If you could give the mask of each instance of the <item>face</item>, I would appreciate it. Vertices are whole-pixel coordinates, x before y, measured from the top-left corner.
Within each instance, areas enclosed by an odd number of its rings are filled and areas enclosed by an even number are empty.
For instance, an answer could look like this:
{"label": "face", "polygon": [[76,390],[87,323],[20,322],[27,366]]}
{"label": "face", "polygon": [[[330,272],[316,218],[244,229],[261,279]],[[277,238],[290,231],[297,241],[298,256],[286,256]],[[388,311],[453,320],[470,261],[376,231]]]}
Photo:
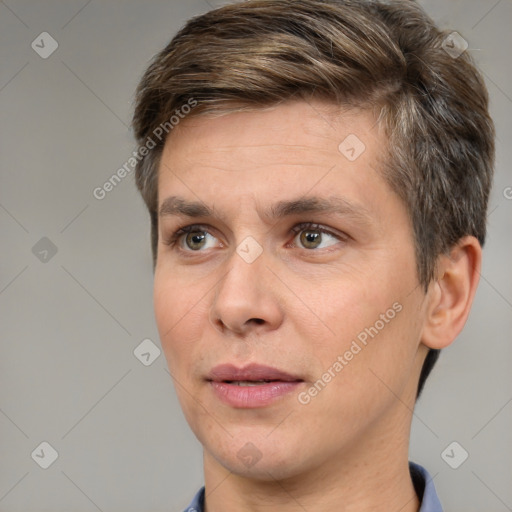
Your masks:
{"label": "face", "polygon": [[353,110],[336,113],[327,103],[292,102],[266,111],[231,114],[216,118],[200,117],[183,121],[166,142],[159,171],[159,237],[154,289],[155,312],[162,345],[185,417],[205,449],[205,457],[232,472],[261,479],[290,477],[333,464],[376,447],[387,435],[408,438],[410,411],[403,403],[413,405],[422,358],[420,353],[425,297],[417,277],[412,226],[404,205],[381,175],[387,140],[370,112]]}

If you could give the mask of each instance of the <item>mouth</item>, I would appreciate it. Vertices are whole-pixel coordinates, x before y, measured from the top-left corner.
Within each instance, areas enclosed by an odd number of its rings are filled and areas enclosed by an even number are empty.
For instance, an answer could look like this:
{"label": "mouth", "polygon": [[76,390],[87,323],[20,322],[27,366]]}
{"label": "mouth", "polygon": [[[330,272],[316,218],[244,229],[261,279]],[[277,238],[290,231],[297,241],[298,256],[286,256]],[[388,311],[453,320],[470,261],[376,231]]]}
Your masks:
{"label": "mouth", "polygon": [[207,377],[207,381],[221,382],[240,385],[259,385],[271,382],[291,382],[304,381],[300,376],[293,375],[282,370],[272,367],[253,363],[242,368],[239,368],[231,364],[222,364],[213,368]]}
{"label": "mouth", "polygon": [[239,386],[256,386],[264,384],[271,382],[280,382],[282,381],[274,380],[262,380],[252,381],[248,380],[240,381],[236,381],[224,380],[226,381],[221,381],[227,384],[231,384]]}
{"label": "mouth", "polygon": [[206,379],[210,384],[217,398],[234,408],[255,408],[267,406],[297,389],[305,381],[300,377],[269,366],[254,364],[241,368],[228,364],[224,364],[214,367]]}

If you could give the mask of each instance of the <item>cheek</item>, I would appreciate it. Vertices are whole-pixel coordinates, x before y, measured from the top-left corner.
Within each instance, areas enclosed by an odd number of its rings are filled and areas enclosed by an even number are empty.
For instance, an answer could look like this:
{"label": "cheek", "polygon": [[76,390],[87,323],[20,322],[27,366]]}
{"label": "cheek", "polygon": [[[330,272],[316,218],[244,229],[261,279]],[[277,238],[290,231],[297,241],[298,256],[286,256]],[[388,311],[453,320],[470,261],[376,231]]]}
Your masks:
{"label": "cheek", "polygon": [[195,288],[186,285],[170,275],[165,275],[157,270],[155,276],[153,297],[155,316],[162,346],[168,361],[170,370],[176,370],[184,357],[192,354],[193,345],[191,341],[197,338],[202,326],[199,317],[203,314],[200,300],[202,295],[195,293]]}
{"label": "cheek", "polygon": [[[338,354],[349,348],[351,341],[370,324],[374,323],[380,313],[385,311],[391,305],[387,297],[379,295],[378,290],[371,285],[374,281],[371,277],[354,271],[348,272],[344,270],[336,276],[319,284],[316,290],[304,293],[305,302],[316,315],[317,328],[324,336],[322,340],[321,336],[314,352],[334,353]],[[311,334],[316,329],[304,319],[301,324],[306,327],[310,325]]]}
{"label": "cheek", "polygon": [[[415,282],[414,273],[402,272],[400,281],[393,277],[401,274],[394,268],[380,268],[364,275],[360,274],[322,284],[322,293],[309,296],[322,323],[318,322],[319,329],[323,326],[324,337],[312,337],[314,330],[304,322],[305,336],[314,341],[313,353],[318,356],[322,371],[337,375],[331,379],[335,384],[327,386],[333,391],[337,389],[331,398],[335,401],[344,401],[347,395],[364,397],[371,402],[373,396],[388,392],[385,387],[401,392],[409,376],[418,345],[419,331],[417,293],[411,294]],[[324,379],[329,380],[329,374]]]}
{"label": "cheek", "polygon": [[181,311],[182,305],[177,299],[177,295],[171,279],[163,279],[163,276],[158,271],[155,275],[153,294],[153,299],[155,316],[162,344],[167,339],[167,335],[184,311]]}
{"label": "cheek", "polygon": [[[338,336],[336,346],[330,345],[329,350],[323,349],[322,358],[322,372],[316,375],[317,380],[308,388],[310,399],[302,394],[302,403],[309,402],[304,408],[304,413],[311,422],[309,430],[321,429],[328,425],[334,441],[338,437],[348,439],[355,437],[362,431],[377,423],[382,415],[398,406],[403,415],[408,409],[401,404],[408,401],[404,398],[410,394],[409,387],[415,385],[411,376],[415,351],[411,336],[413,330],[403,309],[379,331],[380,324],[375,319],[367,326],[352,326],[352,335]],[[361,332],[367,337],[356,337]],[[364,338],[366,345],[359,340]]]}
{"label": "cheek", "polygon": [[[398,397],[407,402],[406,398],[416,385],[417,377],[414,373],[420,331],[416,316],[416,305],[403,299],[392,303],[386,302],[353,331],[352,335],[344,339],[344,345],[342,354],[343,370],[339,373],[340,377],[332,388],[333,393],[332,400],[342,400],[342,408],[363,407],[367,410],[360,416],[374,415],[380,410],[384,410],[387,404],[395,403]],[[338,386],[338,393],[334,390]]]}

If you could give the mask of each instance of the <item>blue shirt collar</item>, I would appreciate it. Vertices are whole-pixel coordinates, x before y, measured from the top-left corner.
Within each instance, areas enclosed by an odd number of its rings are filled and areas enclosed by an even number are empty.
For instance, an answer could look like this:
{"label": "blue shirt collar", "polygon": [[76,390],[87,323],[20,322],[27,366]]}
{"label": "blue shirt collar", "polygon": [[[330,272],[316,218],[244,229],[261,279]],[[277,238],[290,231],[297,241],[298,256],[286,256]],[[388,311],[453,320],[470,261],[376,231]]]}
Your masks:
{"label": "blue shirt collar", "polygon": [[419,512],[443,512],[442,507],[436,492],[432,478],[426,469],[419,465],[409,461],[409,467],[414,486],[420,500],[421,504]]}
{"label": "blue shirt collar", "polygon": [[[443,512],[441,505],[439,500],[430,474],[421,466],[409,461],[409,467],[414,486],[420,500],[421,504],[419,512]],[[204,503],[205,489],[203,486],[197,493],[192,501],[184,512],[204,512]]]}

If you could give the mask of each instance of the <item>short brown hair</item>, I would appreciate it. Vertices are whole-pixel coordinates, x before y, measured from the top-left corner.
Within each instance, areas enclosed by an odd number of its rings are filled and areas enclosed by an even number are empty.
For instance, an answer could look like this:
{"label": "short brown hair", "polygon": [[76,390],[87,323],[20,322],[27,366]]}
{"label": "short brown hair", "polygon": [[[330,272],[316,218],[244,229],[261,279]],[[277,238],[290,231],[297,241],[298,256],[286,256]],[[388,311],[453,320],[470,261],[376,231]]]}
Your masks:
{"label": "short brown hair", "polygon": [[[389,144],[384,176],[408,208],[414,231],[419,282],[426,288],[433,278],[437,259],[465,235],[474,235],[483,246],[486,232],[486,213],[494,165],[494,128],[488,112],[488,96],[483,80],[466,51],[458,55],[448,50],[454,45],[453,35],[447,48],[449,33],[440,30],[414,0],[249,0],[220,8],[192,19],[154,59],[144,75],[137,90],[133,127],[137,142],[142,145],[155,138],[155,131],[192,99],[198,104],[188,116],[211,115],[270,107],[293,98],[321,98],[341,106],[348,105],[377,110],[387,133]],[[158,235],[158,167],[166,137],[155,142],[155,146],[136,166],[136,183],[148,208],[151,219],[153,260],[156,264]],[[431,350],[424,363],[418,387],[418,396],[439,354],[439,350]]]}

